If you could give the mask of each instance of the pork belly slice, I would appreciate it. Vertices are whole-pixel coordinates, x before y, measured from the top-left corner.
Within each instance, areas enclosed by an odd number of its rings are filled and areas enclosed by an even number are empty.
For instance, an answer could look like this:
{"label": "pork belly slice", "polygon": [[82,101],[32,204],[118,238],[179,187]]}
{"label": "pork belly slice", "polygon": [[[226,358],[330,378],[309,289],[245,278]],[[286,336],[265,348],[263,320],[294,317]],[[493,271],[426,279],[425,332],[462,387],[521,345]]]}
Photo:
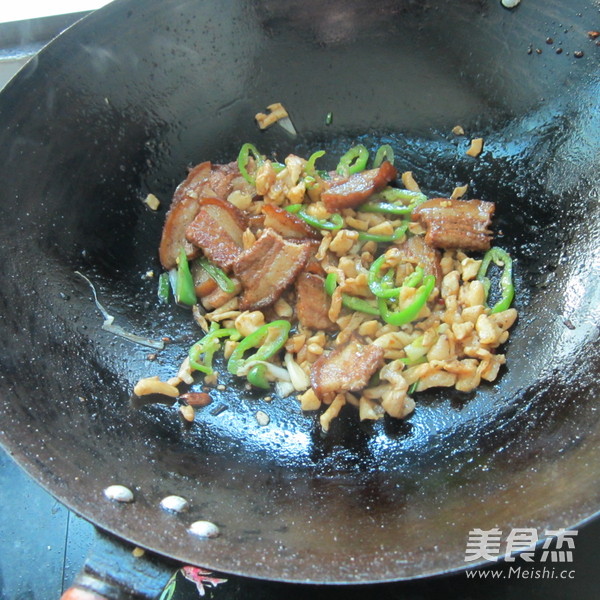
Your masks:
{"label": "pork belly slice", "polygon": [[247,226],[247,219],[245,214],[228,201],[216,198],[203,198],[200,202],[200,209],[196,217],[186,230],[186,239],[197,247],[201,248],[208,259],[216,265],[225,270],[230,271],[234,262],[243,250],[243,234]]}
{"label": "pork belly slice", "polygon": [[255,191],[243,178],[236,162],[220,165],[215,165],[207,161],[197,165],[190,170],[186,179],[176,188],[173,198],[173,205],[188,197],[215,197],[225,200],[233,190],[238,190],[254,195]]}
{"label": "pork belly slice", "polygon": [[200,208],[200,204],[198,198],[187,197],[175,204],[173,204],[167,214],[163,228],[161,240],[159,248],[159,258],[163,267],[168,270],[175,268],[177,265],[177,259],[181,248],[184,248],[186,255],[189,259],[195,258],[199,253],[198,249],[186,240],[186,230],[189,225],[196,217]]}
{"label": "pork belly slice", "polygon": [[281,235],[286,238],[303,239],[308,238],[317,239],[321,239],[319,232],[300,218],[284,209],[275,205],[270,204],[266,204],[261,208],[264,215],[264,226],[271,228]]}
{"label": "pork belly slice", "polygon": [[307,271],[302,272],[298,277],[296,281],[297,300],[296,303],[296,314],[301,325],[310,329],[328,331],[337,329],[337,325],[329,319],[328,314],[331,301],[324,288],[324,278],[318,274]]}
{"label": "pork belly slice", "polygon": [[190,265],[192,277],[194,282],[195,293],[198,298],[202,298],[208,295],[217,289],[218,287],[216,282],[200,264],[197,260]]}
{"label": "pork belly slice", "polygon": [[191,169],[186,179],[176,188],[171,205],[166,217],[159,249],[159,256],[162,266],[166,269],[175,268],[180,249],[183,247],[189,260],[195,258],[199,253],[198,247],[189,242],[186,238],[186,230],[196,217],[201,207],[201,199],[208,196],[225,200],[231,192],[237,189],[244,191],[250,189],[240,173],[236,163],[230,163],[226,165],[215,165],[207,161],[197,165]]}
{"label": "pork belly slice", "polygon": [[234,275],[241,281],[243,291],[240,301],[240,309],[245,310],[252,310],[268,306],[275,302],[303,269],[313,252],[313,245],[310,241],[294,242],[286,240],[272,229],[267,228],[250,248],[239,255],[233,264]]}
{"label": "pork belly slice", "polygon": [[204,187],[204,196],[212,196],[223,199],[226,199],[233,191],[238,190],[254,196],[255,192],[254,188],[244,179],[239,170],[237,161],[222,165],[214,165]]}
{"label": "pork belly slice", "polygon": [[430,274],[434,276],[438,287],[441,282],[443,276],[440,261],[441,258],[439,250],[429,246],[422,235],[418,235],[410,237],[398,247],[402,255],[402,260],[416,265],[420,265],[424,270],[425,274]]}
{"label": "pork belly slice", "polygon": [[187,178],[178,185],[174,193],[171,206],[173,207],[180,202],[187,198],[193,198],[198,199],[199,197],[198,191],[201,189],[208,179],[212,170],[212,163],[209,161],[205,161],[195,166],[189,170]]}
{"label": "pork belly slice", "polygon": [[235,278],[230,279],[234,285],[234,290],[231,292],[226,292],[217,286],[209,293],[201,297],[201,302],[206,310],[213,310],[222,306],[227,302],[235,297],[241,290],[241,283]]}
{"label": "pork belly slice", "polygon": [[384,349],[373,344],[367,344],[361,337],[354,333],[348,341],[338,346],[328,355],[322,355],[313,365],[311,372],[311,385],[317,396],[321,399],[326,395],[338,393],[344,391],[360,391],[367,386],[372,375],[384,364]]}
{"label": "pork belly slice", "polygon": [[418,206],[412,213],[412,219],[420,222],[426,229],[425,242],[432,247],[446,249],[459,249],[471,251],[486,251],[491,247],[492,233],[489,228],[495,208],[495,203],[476,200],[454,200],[438,198],[434,198]]}
{"label": "pork belly slice", "polygon": [[383,189],[387,184],[395,179],[397,175],[397,169],[390,163],[386,161],[377,168],[353,174],[346,179],[341,181],[334,179],[333,183],[330,183],[330,187],[321,193],[321,198],[325,205],[329,211],[335,211],[347,208],[353,208],[362,204],[374,193]]}
{"label": "pork belly slice", "polygon": [[218,308],[236,296],[241,290],[241,283],[235,278],[231,278],[234,288],[233,292],[229,293],[221,289],[216,282],[200,264],[198,261],[191,263],[191,273],[193,278],[196,296],[200,299],[202,304],[206,310],[212,310]]}

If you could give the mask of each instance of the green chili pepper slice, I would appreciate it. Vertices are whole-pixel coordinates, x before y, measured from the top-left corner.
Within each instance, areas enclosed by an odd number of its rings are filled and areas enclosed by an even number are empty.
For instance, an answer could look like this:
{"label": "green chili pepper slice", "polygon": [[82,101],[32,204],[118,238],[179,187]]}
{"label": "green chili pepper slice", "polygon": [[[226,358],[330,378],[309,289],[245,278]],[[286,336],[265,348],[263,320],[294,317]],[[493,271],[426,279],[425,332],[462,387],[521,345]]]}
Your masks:
{"label": "green chili pepper slice", "polygon": [[325,155],[325,151],[320,150],[313,153],[309,158],[304,168],[304,170],[307,175],[314,176],[316,172],[316,165],[315,167],[316,160],[320,158]]}
{"label": "green chili pepper slice", "polygon": [[296,214],[309,225],[315,228],[327,230],[334,232],[340,230],[344,225],[344,219],[340,214],[336,213],[331,215],[330,220],[317,218],[312,216],[307,213],[301,204],[294,204],[286,207],[286,210],[291,213]]}
{"label": "green chili pepper slice", "polygon": [[374,234],[362,231],[358,235],[358,239],[362,241],[373,241],[377,243],[388,243],[396,241],[402,238],[405,234],[408,228],[408,222],[404,222],[403,224],[399,226],[395,229],[393,234],[389,235],[384,235]]}
{"label": "green chili pepper slice", "polygon": [[413,382],[407,391],[407,395],[409,395],[409,396],[415,393],[417,390],[419,384],[419,380]]}
{"label": "green chili pepper slice", "polygon": [[500,285],[501,297],[491,309],[490,314],[501,312],[509,308],[514,298],[515,290],[513,279],[513,262],[509,254],[504,250],[498,247],[494,247],[486,252],[477,275],[477,279],[483,283],[487,298],[491,284],[490,280],[486,275],[492,261],[499,267],[503,267],[503,271],[499,283]]}
{"label": "green chili pepper slice", "polygon": [[[366,300],[345,294],[342,294],[342,305],[351,310],[377,316],[379,315],[379,309],[371,304]],[[335,272],[331,272],[325,277],[324,288],[327,294],[331,296],[334,293],[337,286],[337,276]]]}
{"label": "green chili pepper slice", "polygon": [[369,156],[369,152],[364,145],[358,144],[346,152],[341,158],[336,169],[339,174],[343,176],[347,176],[351,174],[360,172],[366,169]]}
{"label": "green chili pepper slice", "polygon": [[198,259],[200,265],[217,284],[221,289],[227,293],[235,293],[235,283],[228,277],[224,271],[212,263],[205,257]]}
{"label": "green chili pepper slice", "polygon": [[324,287],[326,293],[330,296],[332,296],[337,286],[337,276],[335,272],[329,272],[325,278]]}
{"label": "green chili pepper slice", "polygon": [[[219,348],[220,343],[217,338],[228,337],[234,341],[241,339],[241,335],[235,328],[227,328],[221,329],[217,323],[214,329],[211,325],[211,330],[202,338],[191,347],[188,354],[190,366],[193,370],[201,371],[209,375],[213,373],[212,361],[214,354]],[[200,355],[204,355],[202,360],[200,360]]]}
{"label": "green chili pepper slice", "polygon": [[[373,196],[374,199],[358,207],[357,211],[400,215],[409,215],[418,206],[427,200],[427,196],[421,193],[389,187],[385,190]],[[405,204],[408,200],[409,204]]]}
{"label": "green chili pepper slice", "polygon": [[411,359],[407,357],[405,358],[400,358],[399,360],[407,366],[412,366],[425,363],[427,360],[426,356],[423,356],[417,359]]}
{"label": "green chili pepper slice", "polygon": [[380,274],[381,268],[386,259],[386,255],[382,255],[374,261],[371,266],[368,273],[368,285],[371,291],[376,297],[390,299],[398,296],[402,287],[415,287],[421,283],[424,273],[424,269],[419,265],[415,268],[414,272],[407,276],[403,282],[401,287],[391,287],[394,274],[393,270],[388,270],[383,276]]}
{"label": "green chili pepper slice", "polygon": [[379,316],[379,311],[377,307],[372,305],[367,301],[363,299],[348,295],[349,294],[342,294],[342,304],[347,308],[353,311],[360,312],[371,315],[375,316]]}
{"label": "green chili pepper slice", "polygon": [[382,266],[386,259],[386,255],[382,255],[374,261],[371,266],[368,273],[368,285],[372,293],[379,298],[390,298],[397,297],[400,291],[401,287],[393,288],[389,287],[390,281],[390,276],[387,274],[393,274],[392,270],[387,271],[383,276],[380,274]]}
{"label": "green chili pepper slice", "polygon": [[253,144],[249,143],[245,143],[241,148],[240,153],[239,151],[237,162],[240,172],[246,181],[252,185],[255,185],[255,176],[249,173],[247,169],[249,160],[251,155],[255,158],[257,168],[265,162],[262,156]]}
{"label": "green chili pepper slice", "polygon": [[410,287],[415,287],[420,284],[423,279],[424,275],[424,270],[422,266],[418,265],[412,273],[406,277],[402,284],[403,286]]}
{"label": "green chili pepper slice", "polygon": [[382,276],[381,281],[385,288],[390,288],[393,286],[395,275],[394,271],[390,270],[389,270]]}
{"label": "green chili pepper slice", "polygon": [[432,275],[427,275],[424,279],[423,284],[418,288],[414,298],[410,305],[405,308],[398,311],[390,311],[385,298],[378,298],[378,306],[380,314],[385,322],[392,325],[399,326],[406,324],[414,320],[425,305],[429,296],[435,285],[435,277]]}
{"label": "green chili pepper slice", "polygon": [[306,188],[308,190],[310,190],[317,185],[318,181],[317,180],[314,176],[310,175],[306,175],[303,180]]}
{"label": "green chili pepper slice", "polygon": [[170,285],[169,276],[168,272],[164,272],[159,276],[157,293],[160,303],[168,303],[170,294]]}
{"label": "green chili pepper slice", "polygon": [[[229,372],[233,374],[237,374],[244,364],[250,361],[257,360],[266,360],[271,357],[280,350],[287,340],[291,326],[289,322],[285,320],[277,320],[259,327],[256,331],[242,339],[230,356],[227,366]],[[243,354],[252,348],[259,348],[254,354],[245,359]],[[264,343],[272,328],[275,332],[275,337],[266,343]]]}
{"label": "green chili pepper slice", "polygon": [[256,387],[264,389],[270,389],[270,384],[266,377],[266,366],[263,364],[259,364],[252,367],[249,371],[247,375],[247,379],[250,384]]}
{"label": "green chili pepper slice", "polygon": [[183,305],[192,306],[197,303],[194,282],[190,270],[185,250],[182,248],[179,253],[177,271],[177,276],[175,292],[176,302]]}
{"label": "green chili pepper slice", "polygon": [[385,161],[389,161],[393,166],[394,162],[394,152],[392,148],[389,144],[384,144],[378,148],[373,163],[373,169],[378,167]]}

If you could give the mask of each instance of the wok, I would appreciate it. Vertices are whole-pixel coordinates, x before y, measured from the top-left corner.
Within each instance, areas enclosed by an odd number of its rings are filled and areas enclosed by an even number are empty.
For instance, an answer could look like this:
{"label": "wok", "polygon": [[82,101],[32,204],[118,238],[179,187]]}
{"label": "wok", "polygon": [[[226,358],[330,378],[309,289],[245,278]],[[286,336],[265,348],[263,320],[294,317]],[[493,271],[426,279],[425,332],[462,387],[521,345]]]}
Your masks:
{"label": "wok", "polygon": [[[598,22],[593,2],[527,1],[511,12],[496,2],[467,1],[297,2],[212,2],[116,0],[58,37],[7,86],[0,99],[0,219],[1,387],[0,439],[21,465],[62,502],[106,531],[166,557],[229,573],[281,581],[335,583],[376,582],[428,576],[464,568],[467,535],[473,529],[532,527],[539,531],[575,526],[594,515],[600,507],[598,376],[599,369],[598,174],[600,165],[598,48],[586,33]],[[315,415],[302,415],[295,398],[267,401],[234,385],[214,393],[215,401],[187,428],[178,420],[176,408],[163,404],[132,406],[129,395],[136,380],[149,374],[169,378],[199,333],[186,310],[158,305],[155,281],[143,275],[159,269],[156,250],[166,207],[187,166],[206,160],[229,162],[247,140],[275,156],[326,149],[330,167],[352,143],[393,145],[399,170],[412,170],[427,194],[448,194],[456,184],[470,183],[469,195],[497,202],[496,240],[515,257],[519,321],[506,348],[508,364],[497,381],[467,395],[444,390],[419,393],[416,412],[408,419],[361,423],[350,409],[322,436]],[[147,338],[172,340],[153,362],[149,350],[105,332],[89,286],[75,271],[92,281],[100,301],[124,328]],[[278,126],[259,133],[252,116],[273,102],[284,103],[298,132],[294,137]],[[107,501],[102,492],[111,483],[132,488],[136,501],[126,505]],[[171,493],[188,499],[190,511],[178,516],[161,511],[159,501]],[[202,540],[186,530],[198,518],[217,523],[221,536]],[[469,137],[484,137],[484,152],[478,160],[465,155]],[[151,192],[163,201],[156,214],[141,202]],[[253,416],[260,409],[270,416],[269,426],[260,427]],[[461,138],[450,132],[459,123],[468,134]]]}

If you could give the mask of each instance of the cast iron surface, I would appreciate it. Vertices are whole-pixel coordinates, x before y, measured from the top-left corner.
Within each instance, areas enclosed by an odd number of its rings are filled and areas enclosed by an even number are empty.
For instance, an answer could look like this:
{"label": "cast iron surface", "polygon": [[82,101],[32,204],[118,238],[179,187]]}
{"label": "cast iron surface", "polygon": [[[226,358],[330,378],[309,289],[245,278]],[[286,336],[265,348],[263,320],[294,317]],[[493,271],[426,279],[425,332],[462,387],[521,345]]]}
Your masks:
{"label": "cast iron surface", "polygon": [[[598,13],[591,3],[528,2],[511,13],[495,3],[389,1],[365,8],[364,3],[231,2],[217,10],[209,2],[115,1],[58,38],[7,87],[0,98],[1,306],[0,332],[9,345],[1,354],[1,441],[39,481],[66,504],[105,529],[166,556],[226,572],[278,580],[326,582],[382,581],[424,576],[463,567],[468,530],[535,526],[539,531],[577,524],[600,508],[598,389],[598,169],[599,165],[598,50],[585,34],[597,26]],[[448,193],[457,183],[471,183],[470,195],[497,202],[496,239],[516,257],[519,323],[506,349],[510,363],[498,381],[466,396],[446,391],[420,394],[416,413],[404,423],[391,420],[359,425],[351,410],[343,414],[326,437],[319,434],[316,417],[302,414],[293,398],[267,402],[230,384],[189,428],[182,425],[174,408],[162,404],[132,408],[128,394],[138,378],[149,374],[169,377],[199,333],[184,310],[157,305],[154,281],[142,277],[149,270],[159,271],[156,252],[166,205],[186,166],[208,159],[230,161],[245,140],[279,156],[327,148],[330,165],[357,138],[373,148],[383,141],[394,145],[399,170],[411,169],[427,193]],[[147,359],[151,351],[105,333],[88,285],[75,271],[86,274],[116,322],[141,335],[173,340],[154,362]],[[300,135],[293,139],[277,128],[259,134],[252,116],[275,100],[285,104]],[[456,123],[487,142],[479,161],[463,155],[469,140],[448,133]],[[158,509],[160,498],[176,493],[191,501],[191,511],[177,518]],[[121,506],[105,500],[102,489],[115,482],[135,491],[135,503]],[[223,533],[218,539],[200,540],[186,531],[197,518],[216,522]],[[150,191],[163,200],[163,210],[153,214],[141,202]],[[270,425],[260,428],[253,416],[258,409],[270,414]],[[326,113],[333,112],[333,125],[325,127]]]}

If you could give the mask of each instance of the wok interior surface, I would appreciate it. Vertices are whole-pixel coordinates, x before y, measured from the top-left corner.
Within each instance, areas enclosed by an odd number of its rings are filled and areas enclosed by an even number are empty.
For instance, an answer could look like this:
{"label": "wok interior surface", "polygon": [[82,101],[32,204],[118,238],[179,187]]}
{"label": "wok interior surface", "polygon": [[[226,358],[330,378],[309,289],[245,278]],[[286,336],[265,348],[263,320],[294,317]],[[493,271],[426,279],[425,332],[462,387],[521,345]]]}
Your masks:
{"label": "wok interior surface", "polygon": [[[0,438],[22,465],[63,502],[104,529],[163,555],[226,572],[278,580],[327,583],[396,580],[463,569],[467,536],[471,529],[534,527],[540,531],[571,526],[594,515],[600,506],[598,383],[598,169],[599,165],[598,50],[586,35],[599,15],[591,2],[525,2],[512,12],[493,2],[381,2],[376,7],[357,2],[231,2],[216,9],[211,2],[116,1],[65,32],[20,73],[0,97],[1,305],[0,333],[10,346],[1,354]],[[355,411],[344,412],[325,437],[319,432],[317,416],[302,414],[295,398],[266,400],[233,385],[214,393],[213,405],[198,412],[193,427],[183,427],[175,408],[161,404],[132,407],[129,393],[140,376],[170,377],[200,333],[185,310],[158,305],[155,280],[142,278],[147,271],[160,272],[156,251],[166,208],[176,184],[185,177],[186,167],[204,160],[230,162],[247,140],[273,156],[327,150],[323,164],[332,168],[341,154],[358,140],[373,149],[383,142],[394,146],[398,171],[411,170],[426,193],[446,196],[458,184],[470,183],[469,196],[497,202],[496,242],[514,256],[519,320],[506,349],[508,366],[496,382],[467,395],[445,390],[418,394],[416,412],[406,421],[359,422]],[[100,301],[125,329],[153,339],[173,338],[156,361],[148,361],[149,350],[105,332],[89,286],[76,271],[94,283]],[[294,138],[277,126],[259,133],[252,117],[272,102],[284,103],[299,134]],[[117,482],[133,489],[136,500],[132,505],[116,505],[103,498],[103,488]],[[218,523],[222,536],[204,541],[187,533],[188,524],[200,518]],[[189,512],[178,517],[158,509],[161,498],[178,493],[192,503]],[[484,154],[476,160],[464,155],[470,136],[485,138]],[[141,202],[150,191],[163,201],[156,214]],[[270,425],[260,428],[254,416],[258,409],[269,413]],[[467,137],[449,133],[459,123]]]}

